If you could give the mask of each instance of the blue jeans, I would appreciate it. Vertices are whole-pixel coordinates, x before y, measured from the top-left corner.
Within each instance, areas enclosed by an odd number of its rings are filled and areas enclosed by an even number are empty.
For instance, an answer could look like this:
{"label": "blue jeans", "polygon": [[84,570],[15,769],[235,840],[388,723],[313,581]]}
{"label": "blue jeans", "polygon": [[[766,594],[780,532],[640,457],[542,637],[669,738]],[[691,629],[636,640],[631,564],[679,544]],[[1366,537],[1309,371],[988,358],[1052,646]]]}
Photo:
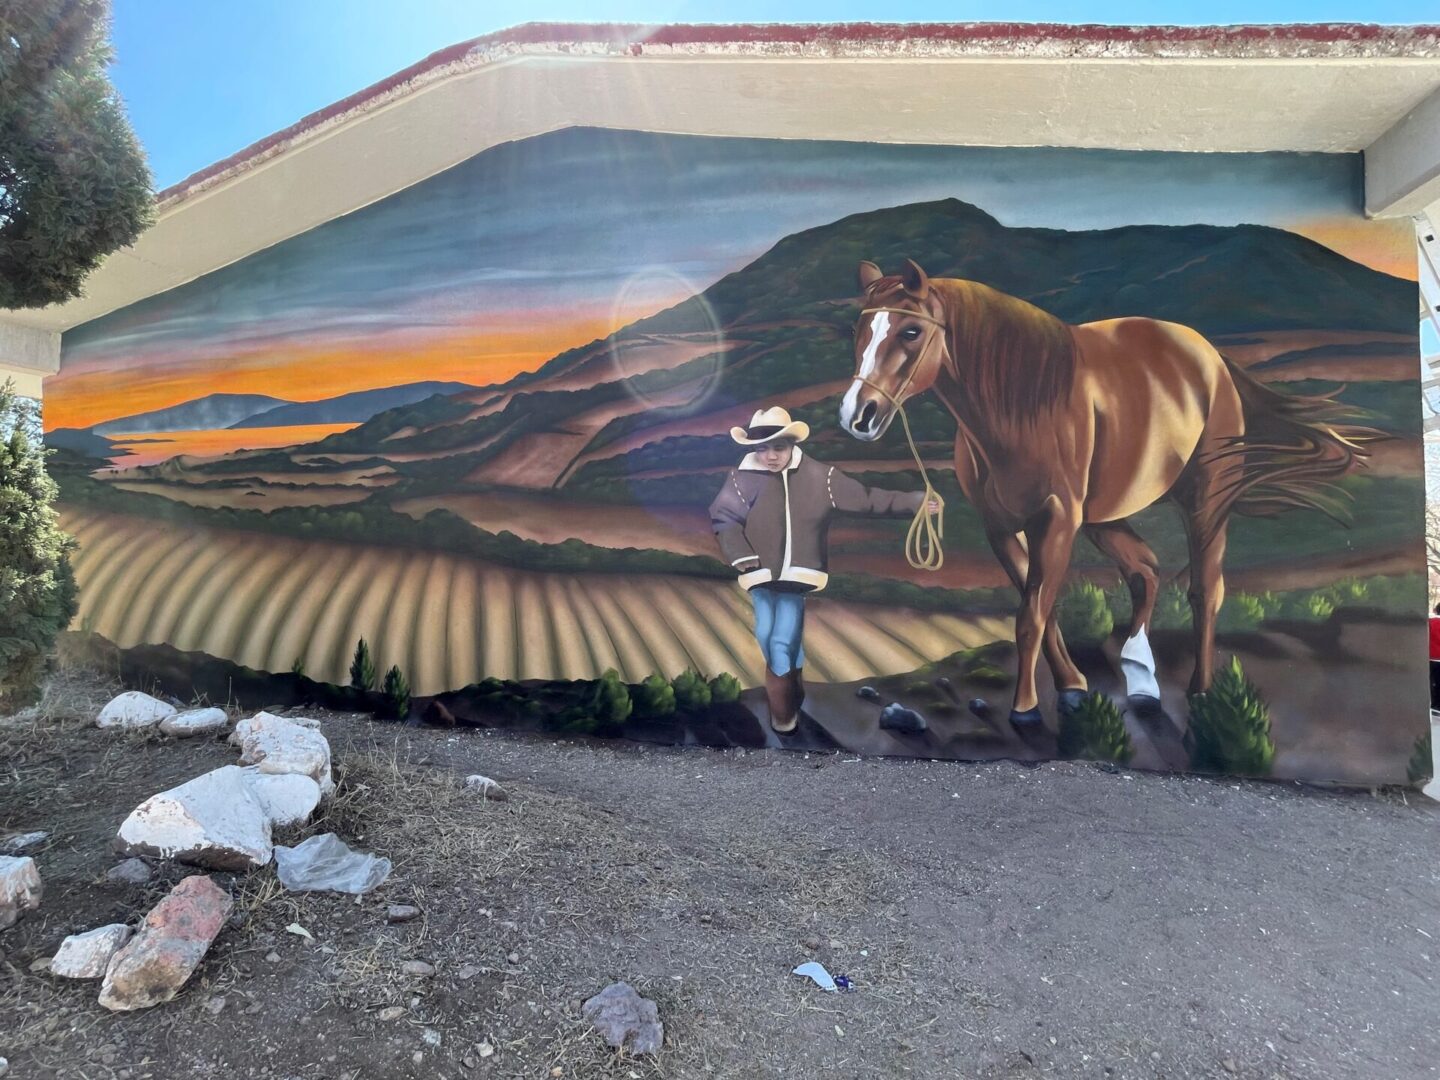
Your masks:
{"label": "blue jeans", "polygon": [[755,634],[770,670],[777,675],[786,675],[794,668],[802,668],[804,664],[802,640],[804,621],[804,593],[784,592],[757,586],[750,591],[754,606],[755,618]]}

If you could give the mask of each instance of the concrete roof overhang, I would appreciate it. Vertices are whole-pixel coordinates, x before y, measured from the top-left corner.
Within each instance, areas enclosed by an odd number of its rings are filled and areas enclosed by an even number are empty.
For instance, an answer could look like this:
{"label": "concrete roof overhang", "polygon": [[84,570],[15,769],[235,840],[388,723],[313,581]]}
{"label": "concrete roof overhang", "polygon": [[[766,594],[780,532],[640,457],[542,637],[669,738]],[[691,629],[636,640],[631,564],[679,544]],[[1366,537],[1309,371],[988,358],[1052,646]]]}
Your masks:
{"label": "concrete roof overhang", "polygon": [[4,312],[0,321],[56,345],[61,331],[186,282],[396,192],[500,143],[575,125],[704,135],[1001,146],[1054,146],[1177,151],[1366,151],[1368,211],[1379,216],[1415,213],[1440,197],[1440,26],[1400,28],[1354,25],[1178,28],[992,24],[661,26],[529,24],[450,47],[275,134],[159,193],[159,220],[132,247],[112,255],[88,280],[84,297],[45,309]]}

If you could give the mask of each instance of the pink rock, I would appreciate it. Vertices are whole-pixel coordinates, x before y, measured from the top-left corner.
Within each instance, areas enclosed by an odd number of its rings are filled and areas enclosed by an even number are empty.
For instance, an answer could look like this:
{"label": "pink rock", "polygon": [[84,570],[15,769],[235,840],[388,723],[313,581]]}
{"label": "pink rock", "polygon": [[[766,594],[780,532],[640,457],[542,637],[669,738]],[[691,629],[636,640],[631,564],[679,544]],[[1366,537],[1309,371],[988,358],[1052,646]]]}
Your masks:
{"label": "pink rock", "polygon": [[99,1004],[116,1012],[147,1008],[172,999],[195,970],[226,921],[233,905],[231,897],[207,877],[198,875],[185,878],[148,913],[138,933],[111,959],[99,997]]}

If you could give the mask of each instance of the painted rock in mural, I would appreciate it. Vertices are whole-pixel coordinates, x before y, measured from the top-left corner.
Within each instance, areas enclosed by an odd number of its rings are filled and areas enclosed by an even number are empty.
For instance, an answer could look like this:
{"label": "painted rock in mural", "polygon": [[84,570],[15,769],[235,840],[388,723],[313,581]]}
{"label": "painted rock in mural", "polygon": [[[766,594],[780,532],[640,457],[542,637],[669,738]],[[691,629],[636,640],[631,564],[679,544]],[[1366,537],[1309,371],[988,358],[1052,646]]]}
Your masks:
{"label": "painted rock in mural", "polygon": [[161,732],[176,737],[189,737],[217,732],[225,728],[229,720],[223,709],[213,708],[193,709],[178,713],[163,719],[159,725]]}
{"label": "painted rock in mural", "polygon": [[63,978],[90,979],[104,976],[112,957],[131,938],[132,930],[128,925],[116,923],[65,938],[51,961],[50,972]]}
{"label": "painted rock in mural", "polygon": [[136,729],[154,726],[178,714],[174,706],[142,692],[131,691],[121,694],[105,705],[96,720],[96,725],[103,728],[115,727],[127,729]]}
{"label": "painted rock in mural", "polygon": [[225,766],[149,798],[132,812],[119,829],[115,847],[122,854],[155,856],[218,869],[237,870],[268,864],[273,854],[271,827],[305,820],[318,804],[321,790],[312,779],[300,775],[268,776],[236,766]]}
{"label": "painted rock in mural", "polygon": [[199,965],[234,906],[230,896],[206,876],[185,877],[148,915],[134,937],[110,960],[98,1002],[107,1009],[125,1011],[149,1007],[172,999]]}
{"label": "painted rock in mural", "polygon": [[881,712],[879,722],[881,728],[902,733],[918,734],[927,730],[927,722],[921,714],[896,702],[888,705]]}
{"label": "painted rock in mural", "polygon": [[43,890],[41,879],[33,858],[24,857],[0,856],[0,930],[13,925],[24,911],[34,909],[39,906]]}
{"label": "painted rock in mural", "polygon": [[293,773],[308,776],[318,784],[322,794],[328,794],[334,787],[331,771],[331,760],[329,743],[312,721],[303,722],[262,712],[237,724],[231,740],[241,747],[241,764],[258,766],[260,772],[272,774]]}

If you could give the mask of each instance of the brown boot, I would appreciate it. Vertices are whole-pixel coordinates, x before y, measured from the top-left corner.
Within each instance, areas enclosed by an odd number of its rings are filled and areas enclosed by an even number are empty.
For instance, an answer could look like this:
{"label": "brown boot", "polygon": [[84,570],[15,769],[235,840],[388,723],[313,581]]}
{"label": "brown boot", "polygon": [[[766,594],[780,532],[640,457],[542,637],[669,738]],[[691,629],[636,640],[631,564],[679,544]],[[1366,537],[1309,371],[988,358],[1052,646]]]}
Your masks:
{"label": "brown boot", "polygon": [[778,733],[783,734],[791,733],[797,728],[796,709],[792,705],[792,675],[781,676],[775,674],[767,668],[766,675],[766,694],[769,707],[771,727]]}
{"label": "brown boot", "polygon": [[797,718],[802,709],[805,693],[801,668],[793,668],[786,678],[789,688],[789,702],[791,714]]}

